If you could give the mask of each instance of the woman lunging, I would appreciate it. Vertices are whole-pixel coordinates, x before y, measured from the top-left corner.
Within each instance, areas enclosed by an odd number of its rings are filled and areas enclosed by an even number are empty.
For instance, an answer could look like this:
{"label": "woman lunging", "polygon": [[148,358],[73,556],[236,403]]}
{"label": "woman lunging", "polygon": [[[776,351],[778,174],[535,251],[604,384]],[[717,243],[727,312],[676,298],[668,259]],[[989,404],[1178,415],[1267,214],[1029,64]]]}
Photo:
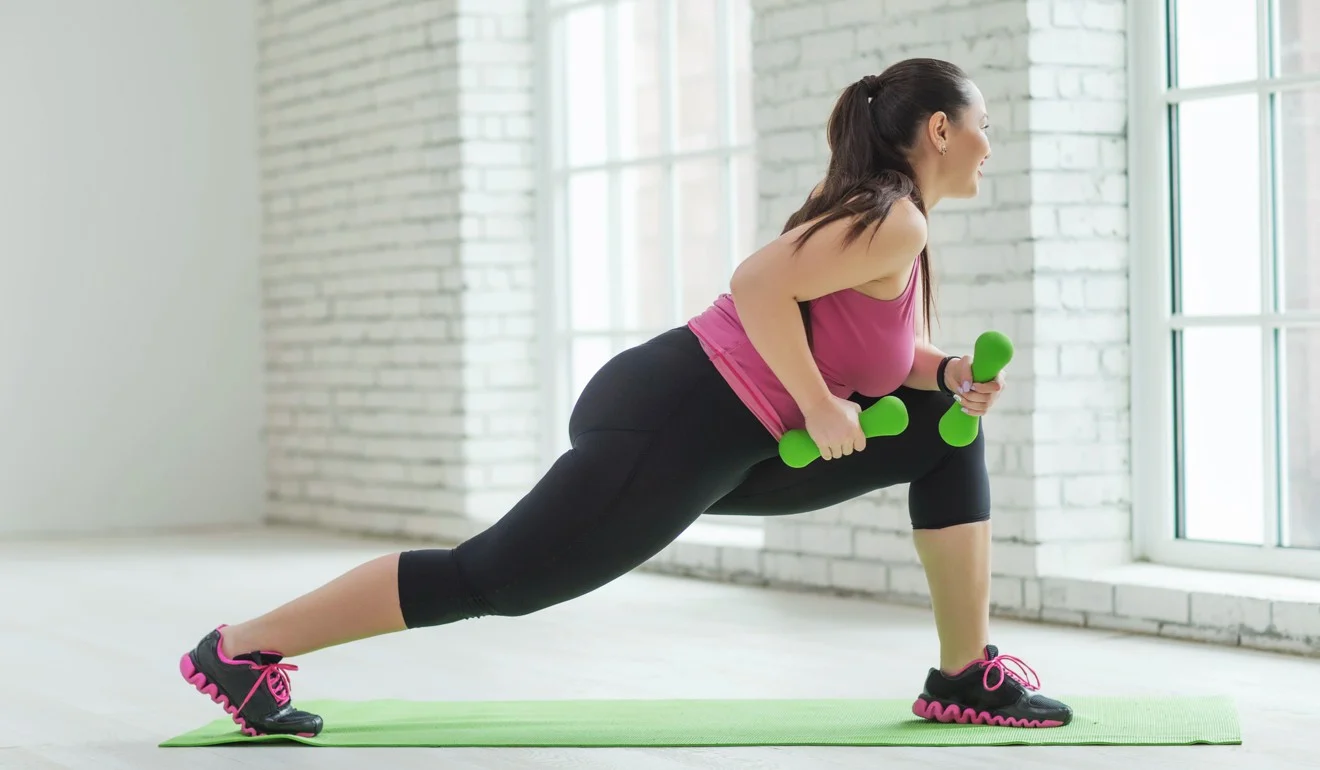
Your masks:
{"label": "woman lunging", "polygon": [[[970,359],[949,357],[928,342],[931,301],[926,212],[942,199],[974,197],[989,149],[984,98],[963,71],[944,61],[913,58],[850,85],[841,95],[827,123],[831,159],[826,177],[787,223],[781,236],[740,263],[725,294],[687,324],[616,355],[588,383],[571,413],[570,448],[501,520],[454,548],[418,549],[378,557],[257,618],[213,630],[180,660],[185,678],[221,703],[249,733],[318,734],[323,720],[292,706],[285,658],[380,635],[489,615],[522,616],[588,593],[633,570],[667,546],[703,513],[784,515],[816,510],[892,485],[907,483],[914,544],[926,573],[940,646],[938,666],[930,668],[913,710],[927,719],[1033,726],[1068,724],[1070,707],[1036,693],[1033,672],[989,643],[990,503],[983,435],[962,449],[949,446],[938,436],[938,420],[956,398],[971,415],[985,415],[1003,382],[971,383]],[[906,403],[910,426],[899,436],[866,440],[858,424],[859,411],[889,393]],[[778,458],[777,440],[792,428],[806,428],[824,459],[795,470]]]}

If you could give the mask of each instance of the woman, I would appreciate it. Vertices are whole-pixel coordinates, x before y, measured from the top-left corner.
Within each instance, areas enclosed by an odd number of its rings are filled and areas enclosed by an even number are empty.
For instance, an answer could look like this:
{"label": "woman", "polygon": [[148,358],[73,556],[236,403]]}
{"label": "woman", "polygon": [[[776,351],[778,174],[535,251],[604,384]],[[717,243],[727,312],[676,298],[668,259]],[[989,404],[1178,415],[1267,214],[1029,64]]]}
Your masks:
{"label": "woman", "polygon": [[[704,512],[774,516],[814,510],[894,484],[908,483],[915,545],[927,575],[941,649],[939,668],[931,668],[913,711],[926,719],[1031,726],[1065,725],[1072,717],[1067,705],[1030,692],[1038,687],[1004,668],[1011,659],[989,644],[989,489],[982,438],[957,450],[940,440],[936,423],[955,398],[970,415],[985,415],[1002,388],[1002,381],[972,384],[970,359],[946,356],[928,342],[931,304],[926,211],[944,198],[974,197],[990,150],[984,97],[960,69],[943,61],[913,58],[854,83],[841,94],[827,125],[832,158],[825,178],[774,241],[746,259],[732,276],[731,291],[690,322],[616,356],[586,386],[569,421],[572,446],[500,522],[453,549],[413,550],[377,558],[258,618],[214,630],[180,661],[185,678],[222,704],[246,732],[316,735],[322,718],[293,708],[284,658],[373,636],[489,615],[524,615],[590,592],[628,572],[658,553]],[[906,403],[911,423],[901,436],[866,441],[857,421],[860,410],[891,392]],[[778,437],[791,428],[806,428],[824,458],[802,469],[790,469],[777,456]]]}

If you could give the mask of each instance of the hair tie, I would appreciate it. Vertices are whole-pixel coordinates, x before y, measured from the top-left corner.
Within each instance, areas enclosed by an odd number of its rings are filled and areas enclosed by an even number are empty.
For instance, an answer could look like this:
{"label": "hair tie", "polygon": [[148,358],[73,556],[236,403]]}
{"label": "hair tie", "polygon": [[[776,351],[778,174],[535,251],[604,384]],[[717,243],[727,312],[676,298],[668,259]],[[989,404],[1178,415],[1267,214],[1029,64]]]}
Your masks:
{"label": "hair tie", "polygon": [[869,100],[878,97],[882,85],[880,77],[876,75],[868,75],[861,78],[859,82]]}

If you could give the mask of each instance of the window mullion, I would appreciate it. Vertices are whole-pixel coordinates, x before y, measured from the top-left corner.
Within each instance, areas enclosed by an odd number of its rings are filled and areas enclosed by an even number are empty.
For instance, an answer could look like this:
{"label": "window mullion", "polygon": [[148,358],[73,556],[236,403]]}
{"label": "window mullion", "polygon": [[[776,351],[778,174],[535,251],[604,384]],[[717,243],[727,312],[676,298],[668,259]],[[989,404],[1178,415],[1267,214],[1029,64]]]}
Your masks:
{"label": "window mullion", "polygon": [[[573,0],[551,7],[548,11],[549,17],[556,22],[575,11],[594,5],[599,4],[607,0]],[[542,0],[543,5],[546,0]]]}
{"label": "window mullion", "polygon": [[[718,100],[720,107],[720,145],[731,148],[735,142],[735,115],[738,101],[735,97],[735,77],[733,31],[731,0],[717,0],[716,37]],[[737,250],[738,212],[734,155],[728,154],[722,158],[720,175],[723,194],[723,212],[720,234],[729,270],[732,271],[738,260]]]}
{"label": "window mullion", "polygon": [[1320,326],[1320,311],[1294,311],[1257,314],[1253,315],[1179,315],[1169,319],[1169,327],[1174,330],[1194,328],[1254,325],[1277,328],[1303,328]]}
{"label": "window mullion", "polygon": [[570,169],[562,169],[558,172],[562,177],[571,174],[634,168],[674,161],[718,159],[728,155],[751,152],[754,146],[750,144],[727,145],[647,156],[639,156],[592,164],[574,166]]}
{"label": "window mullion", "polygon": [[[614,165],[607,173],[607,196],[606,207],[608,294],[603,300],[609,303],[609,323],[612,331],[611,344],[615,351],[622,349],[622,336],[618,331],[626,324],[623,317],[624,299],[624,260],[631,257],[622,252],[622,200],[621,169]],[[619,159],[621,145],[619,59],[619,9],[617,0],[609,0],[604,8],[605,22],[605,77],[606,161],[613,164]]]}
{"label": "window mullion", "polygon": [[671,318],[677,323],[683,306],[682,289],[682,278],[677,250],[677,229],[679,225],[677,183],[677,174],[673,158],[677,144],[676,97],[677,85],[676,62],[676,17],[675,0],[657,0],[659,39],[659,60],[661,79],[661,100],[663,205],[662,246],[669,270],[671,307]]}
{"label": "window mullion", "polygon": [[1177,103],[1187,101],[1209,99],[1248,93],[1272,92],[1277,93],[1310,89],[1320,85],[1320,73],[1302,73],[1272,79],[1263,77],[1252,80],[1196,86],[1185,88],[1172,88],[1164,92],[1163,98],[1166,103]]}
{"label": "window mullion", "polygon": [[1157,258],[1136,260],[1129,286],[1133,333],[1130,388],[1134,526],[1134,553],[1152,559],[1176,538],[1176,507],[1173,437],[1176,404],[1173,399],[1170,294],[1172,286],[1171,237],[1170,114],[1163,95],[1171,84],[1171,46],[1163,16],[1170,11],[1163,2],[1128,3],[1129,48],[1128,71],[1150,73],[1150,78],[1132,78],[1129,104],[1134,130],[1129,142],[1129,166],[1134,172],[1130,216],[1130,250],[1132,254],[1152,252]]}
{"label": "window mullion", "polygon": [[543,465],[548,465],[559,452],[556,437],[562,435],[568,415],[564,397],[570,386],[569,336],[566,291],[568,283],[568,176],[557,173],[567,160],[567,116],[564,107],[567,80],[566,25],[564,15],[552,16],[543,3],[537,3],[532,10],[535,30],[542,30],[535,35],[538,57],[546,65],[539,68],[537,109],[538,166],[542,193],[538,205],[540,241],[547,253],[537,261],[540,281],[540,359],[545,376],[542,391],[541,452]]}
{"label": "window mullion", "polygon": [[[1276,372],[1277,368],[1277,335],[1273,325],[1268,324],[1261,327],[1262,351],[1261,363],[1262,403],[1263,457],[1262,544],[1265,549],[1279,546],[1278,448],[1279,430]],[[1274,176],[1272,142],[1272,96],[1268,88],[1262,88],[1258,95],[1259,228],[1260,232],[1261,308],[1263,315],[1277,313],[1274,285],[1275,241],[1272,212],[1274,207]],[[1267,83],[1273,72],[1270,39],[1270,0],[1260,0],[1257,4],[1257,77]]]}

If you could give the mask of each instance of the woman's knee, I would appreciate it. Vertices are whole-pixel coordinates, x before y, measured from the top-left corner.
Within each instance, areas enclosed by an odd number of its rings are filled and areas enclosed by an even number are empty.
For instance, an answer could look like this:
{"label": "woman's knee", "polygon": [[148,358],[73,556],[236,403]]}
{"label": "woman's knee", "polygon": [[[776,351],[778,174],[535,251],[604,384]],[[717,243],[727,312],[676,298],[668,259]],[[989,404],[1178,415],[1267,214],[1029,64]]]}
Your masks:
{"label": "woman's knee", "polygon": [[984,425],[975,439],[967,446],[950,448],[947,454],[931,471],[912,482],[909,488],[909,510],[913,529],[940,529],[958,525],[989,520],[991,513],[991,494],[988,471],[985,458],[985,444]]}
{"label": "woman's knee", "polygon": [[498,614],[482,594],[471,585],[460,565],[455,549],[422,549],[402,552],[399,559],[398,589],[401,613],[408,628],[428,627],[447,624],[461,620]]}
{"label": "woman's knee", "polygon": [[911,518],[913,530],[939,530],[967,524],[989,521],[992,513],[987,509],[974,512],[966,510],[951,511],[946,515],[924,513],[920,515],[914,513]]}
{"label": "woman's knee", "polygon": [[463,620],[489,616],[511,617],[528,615],[557,603],[561,600],[554,592],[555,580],[536,580],[525,568],[529,557],[514,555],[482,535],[451,549],[428,549],[402,552],[399,562],[399,595],[401,612],[408,628],[436,626]]}

